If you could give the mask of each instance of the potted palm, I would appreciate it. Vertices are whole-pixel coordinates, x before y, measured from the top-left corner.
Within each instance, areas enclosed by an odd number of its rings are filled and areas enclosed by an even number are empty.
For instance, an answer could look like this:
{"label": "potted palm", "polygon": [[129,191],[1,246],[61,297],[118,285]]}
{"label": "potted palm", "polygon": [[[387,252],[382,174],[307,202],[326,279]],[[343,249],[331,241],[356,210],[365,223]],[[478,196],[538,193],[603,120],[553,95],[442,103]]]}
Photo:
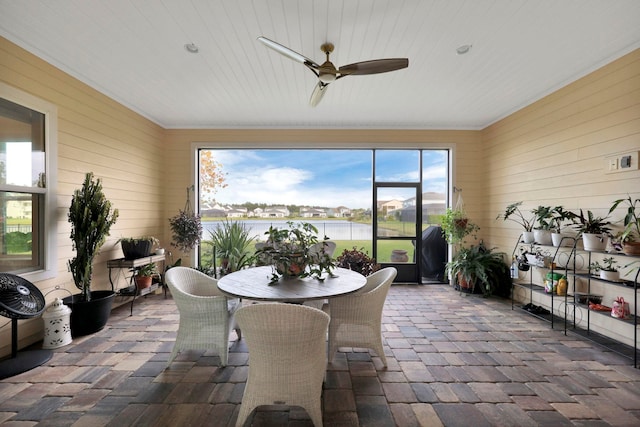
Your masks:
{"label": "potted palm", "polygon": [[501,219],[505,221],[510,220],[520,225],[524,228],[523,237],[524,243],[534,243],[535,239],[533,233],[533,226],[535,222],[535,215],[530,217],[523,214],[520,208],[523,202],[521,201],[510,204],[506,207],[504,212],[496,217],[496,220]]}
{"label": "potted palm", "polygon": [[620,241],[622,245],[622,251],[628,255],[640,255],[640,215],[638,211],[640,210],[640,199],[633,200],[629,195],[627,198],[615,200],[609,211],[609,214],[613,213],[619,206],[621,204],[626,202],[627,206],[626,214],[623,220],[624,228],[621,233],[616,236]]}
{"label": "potted palm", "polygon": [[581,208],[580,210],[580,214],[571,213],[571,218],[574,223],[574,228],[579,232],[579,236],[582,236],[583,244],[584,249],[588,251],[600,251],[605,249],[608,241],[608,237],[611,231],[610,222],[606,220],[609,217],[600,217],[596,216],[588,209],[586,216]]}
{"label": "potted palm", "polygon": [[221,274],[227,274],[238,270],[253,263],[254,258],[250,250],[255,238],[251,237],[249,229],[242,223],[228,220],[221,223],[213,230],[209,231],[210,237],[210,242],[213,248],[215,258],[220,260],[220,270]]}
{"label": "potted palm", "polygon": [[81,188],[74,191],[68,214],[68,220],[71,224],[71,231],[70,236],[76,256],[67,262],[76,287],[80,290],[80,294],[73,295],[64,299],[64,303],[72,309],[70,324],[72,335],[76,336],[85,335],[98,331],[105,326],[109,316],[115,294],[112,290],[104,291],[91,291],[91,284],[94,260],[110,231],[111,226],[117,221],[119,213],[117,209],[112,209],[112,205],[103,192],[100,178],[95,180],[92,172],[85,174],[85,179]]}

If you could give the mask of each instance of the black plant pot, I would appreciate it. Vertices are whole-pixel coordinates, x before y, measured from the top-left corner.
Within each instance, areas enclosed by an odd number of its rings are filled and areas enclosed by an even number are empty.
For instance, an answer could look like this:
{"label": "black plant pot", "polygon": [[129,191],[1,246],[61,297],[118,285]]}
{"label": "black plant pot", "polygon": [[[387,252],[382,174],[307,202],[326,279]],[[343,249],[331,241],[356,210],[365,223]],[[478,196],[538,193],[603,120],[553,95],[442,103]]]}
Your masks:
{"label": "black plant pot", "polygon": [[137,240],[134,242],[124,240],[120,242],[124,257],[127,260],[132,260],[149,256],[151,251],[152,242],[148,240]]}
{"label": "black plant pot", "polygon": [[91,291],[91,302],[80,301],[81,294],[77,294],[63,299],[64,304],[68,306],[71,310],[70,321],[71,335],[74,337],[88,335],[96,332],[104,328],[109,318],[113,302],[115,298],[115,292],[110,290],[106,291]]}

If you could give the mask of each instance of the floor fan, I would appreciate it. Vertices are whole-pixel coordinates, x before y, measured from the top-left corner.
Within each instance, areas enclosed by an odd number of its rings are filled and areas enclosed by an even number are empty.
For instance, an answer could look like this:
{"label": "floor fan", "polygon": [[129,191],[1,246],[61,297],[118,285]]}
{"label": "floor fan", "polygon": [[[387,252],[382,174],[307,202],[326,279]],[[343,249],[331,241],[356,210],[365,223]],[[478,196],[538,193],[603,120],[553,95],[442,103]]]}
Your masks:
{"label": "floor fan", "polygon": [[45,298],[38,288],[30,282],[16,275],[5,273],[0,273],[0,315],[11,319],[12,350],[10,358],[0,361],[0,379],[7,378],[30,370],[47,362],[52,356],[52,350],[43,350],[17,351],[18,334],[17,330],[18,320],[33,318],[41,315],[45,308]]}

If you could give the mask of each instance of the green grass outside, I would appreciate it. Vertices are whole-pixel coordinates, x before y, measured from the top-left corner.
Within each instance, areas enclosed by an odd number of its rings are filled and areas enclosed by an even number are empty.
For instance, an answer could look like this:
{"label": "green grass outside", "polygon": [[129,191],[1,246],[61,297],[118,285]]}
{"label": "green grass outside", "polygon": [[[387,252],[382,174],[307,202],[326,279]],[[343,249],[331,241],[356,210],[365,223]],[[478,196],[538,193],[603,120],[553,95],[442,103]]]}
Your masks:
{"label": "green grass outside", "polygon": [[[387,241],[378,241],[378,247],[377,262],[389,262],[392,250],[397,249],[406,250],[410,261],[413,259],[414,248],[410,241]],[[364,251],[367,252],[369,256],[373,256],[372,243],[370,240],[332,240],[337,244],[334,254],[334,258],[337,258],[345,249],[350,250],[354,247],[358,249],[364,248]]]}

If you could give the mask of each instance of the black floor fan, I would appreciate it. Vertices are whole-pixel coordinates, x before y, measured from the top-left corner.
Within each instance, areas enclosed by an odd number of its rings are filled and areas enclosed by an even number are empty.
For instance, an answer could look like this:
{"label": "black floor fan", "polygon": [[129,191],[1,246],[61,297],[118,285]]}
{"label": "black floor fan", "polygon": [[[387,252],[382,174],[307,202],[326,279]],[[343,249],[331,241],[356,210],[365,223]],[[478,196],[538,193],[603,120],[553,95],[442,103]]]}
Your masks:
{"label": "black floor fan", "polygon": [[30,370],[47,362],[52,356],[52,350],[43,350],[17,351],[18,334],[17,330],[18,320],[33,318],[41,315],[45,308],[45,298],[38,288],[30,282],[16,275],[5,273],[0,273],[0,315],[12,319],[12,337],[11,358],[0,361],[0,379],[7,378]]}

